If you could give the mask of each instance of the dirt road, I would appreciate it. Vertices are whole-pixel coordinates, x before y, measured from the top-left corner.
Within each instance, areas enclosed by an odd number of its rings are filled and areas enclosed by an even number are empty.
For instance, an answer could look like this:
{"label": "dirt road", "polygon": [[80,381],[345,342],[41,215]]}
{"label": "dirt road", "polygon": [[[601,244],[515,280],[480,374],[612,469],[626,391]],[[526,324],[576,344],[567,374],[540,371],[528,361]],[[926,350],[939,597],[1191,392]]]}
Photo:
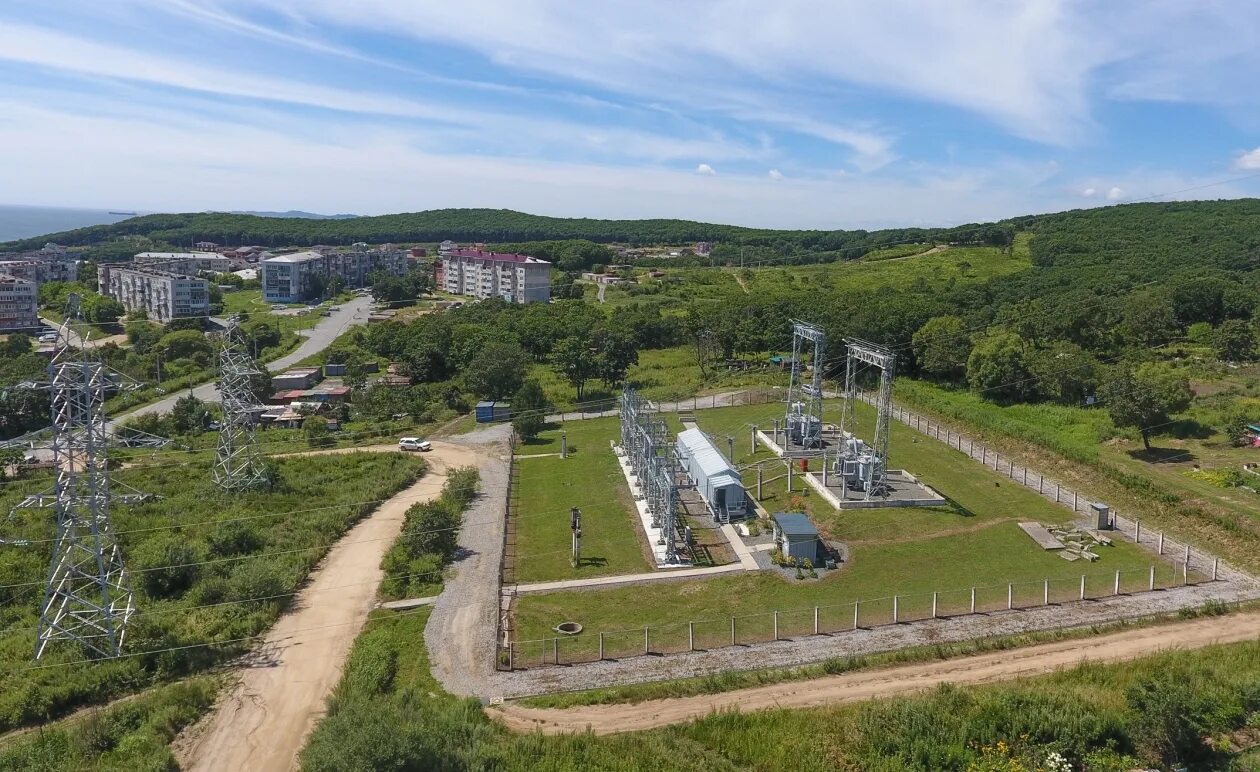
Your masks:
{"label": "dirt road", "polygon": [[345,658],[369,614],[382,573],[378,565],[402,526],[404,513],[411,504],[440,494],[448,470],[478,464],[477,452],[455,444],[433,442],[434,450],[424,456],[431,469],[420,481],[390,499],[351,529],[330,551],[295,599],[294,609],[280,619],[266,637],[262,647],[243,664],[237,682],[222,695],[213,712],[175,741],[174,750],[183,770],[217,770],[286,771],[296,767],[297,756],[307,736],[325,710],[325,700],[340,677]]}
{"label": "dirt road", "polygon": [[488,709],[489,715],[516,731],[538,731],[554,734],[591,731],[600,734],[649,729],[702,718],[715,712],[820,707],[921,692],[943,683],[978,684],[1042,674],[1088,662],[1103,663],[1133,659],[1169,649],[1194,649],[1214,644],[1253,641],[1260,638],[1260,612],[1188,621],[1110,634],[1082,640],[1065,641],[959,658],[738,690],[719,694],[645,701],[637,704],[596,705],[566,709],[531,708],[511,703]]}

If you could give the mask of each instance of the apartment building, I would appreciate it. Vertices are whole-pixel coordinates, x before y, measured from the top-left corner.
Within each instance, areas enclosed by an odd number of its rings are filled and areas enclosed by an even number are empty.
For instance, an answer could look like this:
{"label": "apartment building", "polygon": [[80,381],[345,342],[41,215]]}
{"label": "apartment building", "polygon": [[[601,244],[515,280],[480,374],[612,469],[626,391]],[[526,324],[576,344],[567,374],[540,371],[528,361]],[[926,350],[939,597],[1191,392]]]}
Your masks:
{"label": "apartment building", "polygon": [[348,252],[338,252],[333,248],[322,245],[307,251],[270,257],[260,263],[264,301],[272,303],[289,303],[310,300],[316,295],[320,284],[325,284],[335,277],[340,278],[348,289],[367,286],[372,274],[381,271],[393,276],[404,276],[407,270],[407,253],[387,244],[378,249],[368,249],[360,245]]}
{"label": "apartment building", "polygon": [[511,303],[524,304],[532,302],[547,302],[550,298],[550,263],[531,256],[507,253],[497,253],[465,248],[447,250],[442,256],[441,287],[447,292],[482,299],[496,297]]}
{"label": "apartment building", "polygon": [[128,314],[143,309],[152,320],[164,323],[179,317],[207,316],[209,312],[209,286],[206,280],[186,274],[143,265],[121,264],[103,264],[98,267],[98,288],[100,293],[112,297],[122,303]]}
{"label": "apartment building", "polygon": [[80,261],[62,248],[60,252],[46,248],[34,251],[11,253],[0,253],[0,271],[39,283],[51,281],[61,281],[65,282],[77,280]]}
{"label": "apartment building", "polygon": [[231,260],[227,257],[213,252],[195,251],[193,252],[142,252],[134,255],[134,263],[155,269],[192,275],[201,271],[214,272],[228,272]]}
{"label": "apartment building", "polygon": [[0,272],[0,332],[20,331],[33,336],[40,323],[38,316],[38,282],[32,279],[25,279],[6,274]]}

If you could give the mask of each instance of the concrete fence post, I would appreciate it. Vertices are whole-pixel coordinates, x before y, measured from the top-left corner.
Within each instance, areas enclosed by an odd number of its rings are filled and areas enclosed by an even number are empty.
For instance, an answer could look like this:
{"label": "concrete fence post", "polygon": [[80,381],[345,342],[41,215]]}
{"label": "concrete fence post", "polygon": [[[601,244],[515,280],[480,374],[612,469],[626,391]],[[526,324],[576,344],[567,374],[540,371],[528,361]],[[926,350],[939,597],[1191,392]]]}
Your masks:
{"label": "concrete fence post", "polygon": [[1072,495],[1073,507],[1073,512],[1078,511],[1078,495],[1074,490]]}
{"label": "concrete fence post", "polygon": [[779,638],[779,613],[776,609],[773,613],[773,640],[778,642]]}
{"label": "concrete fence post", "polygon": [[820,633],[819,618],[819,607],[815,605],[814,610],[814,615],[813,619],[814,625],[814,634],[817,635]]}
{"label": "concrete fence post", "polygon": [[822,484],[825,489],[828,484],[828,463],[826,451],[824,451],[822,455]]}
{"label": "concrete fence post", "polygon": [[860,629],[860,600],[855,600],[854,605],[854,612],[853,629],[856,630]]}
{"label": "concrete fence post", "polygon": [[1045,578],[1043,589],[1043,605],[1049,605],[1049,580]]}
{"label": "concrete fence post", "polygon": [[1141,525],[1140,520],[1135,520],[1135,543],[1140,545],[1141,539]]}
{"label": "concrete fence post", "polygon": [[1120,595],[1121,570],[1117,570],[1115,573],[1114,582],[1114,586],[1113,595]]}
{"label": "concrete fence post", "polygon": [[935,619],[938,617],[938,592],[934,591],[932,601],[932,618]]}
{"label": "concrete fence post", "polygon": [[789,493],[793,492],[792,460],[789,458],[787,461],[787,472],[786,476],[787,484],[787,492]]}
{"label": "concrete fence post", "polygon": [[736,617],[732,616],[731,618],[730,633],[731,646],[737,646],[736,627]]}
{"label": "concrete fence post", "polygon": [[1009,476],[1012,480],[1013,478],[1014,463],[1012,459],[1010,462]]}
{"label": "concrete fence post", "polygon": [[975,615],[976,611],[976,588],[973,586],[970,593],[970,613]]}
{"label": "concrete fence post", "polygon": [[1152,564],[1149,569],[1149,575],[1148,590],[1152,592],[1155,588],[1156,572],[1156,567]]}
{"label": "concrete fence post", "polygon": [[599,634],[599,659],[600,661],[604,660],[605,654],[605,645],[604,632],[601,631]]}
{"label": "concrete fence post", "polygon": [[1044,476],[1039,474],[1038,479],[1038,493],[1043,495],[1044,491]]}
{"label": "concrete fence post", "polygon": [[987,465],[987,447],[982,446],[982,464]]}
{"label": "concrete fence post", "polygon": [[761,465],[757,465],[757,499],[762,501],[762,486],[763,470]]}
{"label": "concrete fence post", "polygon": [[644,654],[646,655],[650,653],[650,626],[645,625],[644,632]]}
{"label": "concrete fence post", "polygon": [[1212,567],[1212,581],[1218,581],[1219,562],[1219,558],[1214,557]]}
{"label": "concrete fence post", "polygon": [[1158,546],[1157,551],[1160,556],[1162,556],[1164,552],[1164,533],[1160,531],[1158,538]]}
{"label": "concrete fence post", "polygon": [[734,450],[735,438],[728,435],[727,439],[728,441],[728,457],[734,464]]}
{"label": "concrete fence post", "polygon": [[1013,607],[1013,583],[1008,583],[1008,610],[1011,610]]}
{"label": "concrete fence post", "polygon": [[693,620],[688,622],[689,646],[689,651],[695,652],[694,639],[694,624]]}
{"label": "concrete fence post", "polygon": [[756,436],[758,429],[758,425],[752,425],[750,433],[750,453],[756,453]]}
{"label": "concrete fence post", "polygon": [[509,647],[508,668],[510,672],[515,669],[515,641],[509,641]]}
{"label": "concrete fence post", "polygon": [[1191,559],[1191,548],[1189,544],[1186,544],[1184,552],[1184,562],[1188,565]]}
{"label": "concrete fence post", "polygon": [[1086,597],[1086,575],[1082,575],[1080,578],[1080,583],[1079,600],[1084,601]]}
{"label": "concrete fence post", "polygon": [[1027,486],[1027,481],[1028,469],[1025,465],[1025,467],[1023,467],[1023,484]]}
{"label": "concrete fence post", "polygon": [[553,664],[559,665],[558,644],[559,638],[553,638]]}
{"label": "concrete fence post", "polygon": [[1184,585],[1188,584],[1188,568],[1189,564],[1187,560],[1182,563],[1183,586]]}
{"label": "concrete fence post", "polygon": [[892,620],[893,624],[897,624],[899,621],[899,609],[898,596],[894,595],[892,605]]}

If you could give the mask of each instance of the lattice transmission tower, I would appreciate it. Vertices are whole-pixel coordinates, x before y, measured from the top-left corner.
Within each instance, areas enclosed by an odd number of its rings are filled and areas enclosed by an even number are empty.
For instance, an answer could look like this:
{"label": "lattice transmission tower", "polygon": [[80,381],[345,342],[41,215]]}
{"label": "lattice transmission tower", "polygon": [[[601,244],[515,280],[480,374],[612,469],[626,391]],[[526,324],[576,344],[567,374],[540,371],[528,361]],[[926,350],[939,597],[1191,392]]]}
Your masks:
{"label": "lattice transmission tower", "polygon": [[150,497],[142,493],[120,494],[112,493],[107,456],[107,432],[104,405],[107,389],[113,386],[105,367],[85,350],[76,350],[68,345],[71,322],[79,318],[79,297],[72,294],[60,334],[62,347],[49,365],[53,437],[51,446],[57,479],[51,492],[27,496],[17,507],[53,507],[57,531],[42,604],[34,658],[41,658],[52,642],[73,640],[94,657],[115,657],[120,654],[127,623],[135,609],[133,594],[119,545],[112,531],[109,513],[111,503],[136,504]]}
{"label": "lattice transmission tower", "polygon": [[223,490],[238,491],[267,486],[270,481],[258,449],[254,429],[258,405],[252,389],[252,379],[263,374],[249,354],[239,327],[239,318],[234,316],[230,320],[221,340],[218,365],[218,388],[221,402],[222,416],[214,470],[214,480]]}

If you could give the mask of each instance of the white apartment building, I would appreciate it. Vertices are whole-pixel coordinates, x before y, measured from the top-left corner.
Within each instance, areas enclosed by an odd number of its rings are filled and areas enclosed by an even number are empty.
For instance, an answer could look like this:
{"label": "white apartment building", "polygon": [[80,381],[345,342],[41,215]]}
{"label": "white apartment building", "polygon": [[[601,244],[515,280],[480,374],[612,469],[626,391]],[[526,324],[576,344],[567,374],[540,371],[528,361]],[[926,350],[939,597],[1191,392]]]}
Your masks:
{"label": "white apartment building", "polygon": [[316,288],[312,281],[317,275],[325,283],[334,277],[339,277],[348,289],[366,286],[372,274],[381,271],[393,276],[405,276],[407,269],[407,253],[387,244],[378,249],[366,249],[358,247],[348,252],[337,252],[331,247],[322,246],[307,251],[271,257],[260,262],[261,278],[264,301],[271,303],[286,303],[301,302],[312,299]]}
{"label": "white apartment building", "polygon": [[40,323],[38,316],[38,282],[32,279],[25,279],[0,273],[0,331],[20,331],[33,336]]}
{"label": "white apartment building", "polygon": [[200,271],[217,272],[221,273],[230,270],[230,258],[213,252],[196,251],[192,252],[142,252],[134,255],[134,263],[162,270],[193,275]]}
{"label": "white apartment building", "polygon": [[209,312],[209,286],[206,280],[182,273],[167,271],[151,267],[126,264],[103,264],[98,267],[98,288],[100,293],[112,297],[122,303],[128,314],[143,309],[152,320],[164,323],[179,317],[207,316]]}
{"label": "white apartment building", "polygon": [[497,297],[511,303],[524,304],[532,302],[547,302],[550,298],[550,263],[531,256],[507,253],[496,253],[467,248],[449,250],[442,255],[442,289],[450,293],[475,297],[479,299]]}

